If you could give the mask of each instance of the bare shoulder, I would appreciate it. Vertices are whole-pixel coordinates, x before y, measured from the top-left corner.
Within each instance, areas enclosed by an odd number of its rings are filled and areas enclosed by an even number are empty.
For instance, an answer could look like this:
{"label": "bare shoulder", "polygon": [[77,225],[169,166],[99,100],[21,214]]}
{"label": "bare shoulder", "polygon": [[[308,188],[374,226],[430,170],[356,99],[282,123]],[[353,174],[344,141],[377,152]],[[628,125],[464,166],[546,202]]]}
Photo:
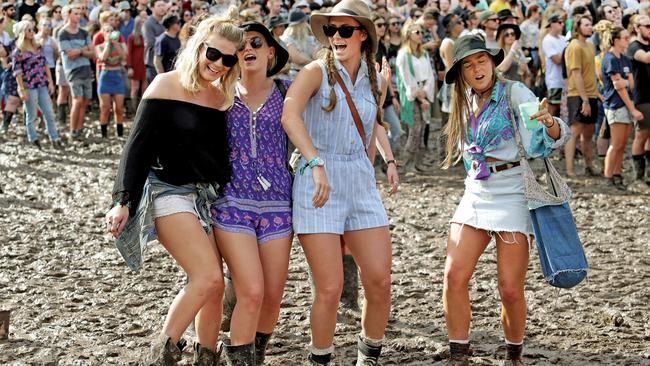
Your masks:
{"label": "bare shoulder", "polygon": [[179,94],[182,90],[182,86],[181,86],[177,71],[173,71],[156,75],[156,76],[145,92],[143,96],[144,99],[177,99]]}
{"label": "bare shoulder", "polygon": [[318,61],[313,61],[308,64],[299,72],[289,89],[289,92],[294,91],[295,93],[304,94],[311,96],[317,91],[322,81],[322,72]]}

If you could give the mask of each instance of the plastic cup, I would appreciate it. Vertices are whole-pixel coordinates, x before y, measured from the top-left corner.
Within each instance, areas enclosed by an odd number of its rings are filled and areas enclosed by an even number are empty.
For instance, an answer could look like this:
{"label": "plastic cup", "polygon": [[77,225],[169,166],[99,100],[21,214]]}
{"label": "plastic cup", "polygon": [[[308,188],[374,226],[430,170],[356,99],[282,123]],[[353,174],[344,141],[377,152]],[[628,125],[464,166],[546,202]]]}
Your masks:
{"label": "plastic cup", "polygon": [[523,103],[519,105],[519,110],[522,118],[527,129],[531,130],[535,129],[538,125],[539,121],[536,119],[531,120],[530,117],[535,114],[539,111],[539,102],[526,102],[528,103]]}

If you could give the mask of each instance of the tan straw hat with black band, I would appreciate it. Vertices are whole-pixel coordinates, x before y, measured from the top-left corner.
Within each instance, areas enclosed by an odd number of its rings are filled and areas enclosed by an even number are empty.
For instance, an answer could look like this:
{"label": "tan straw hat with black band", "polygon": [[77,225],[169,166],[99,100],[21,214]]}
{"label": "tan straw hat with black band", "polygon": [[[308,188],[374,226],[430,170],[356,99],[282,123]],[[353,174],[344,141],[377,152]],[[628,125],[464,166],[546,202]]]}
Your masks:
{"label": "tan straw hat with black band", "polygon": [[504,53],[503,49],[497,49],[487,48],[485,42],[482,37],[475,35],[467,35],[456,40],[453,47],[452,55],[452,65],[445,76],[445,81],[447,84],[451,84],[455,82],[463,59],[476,53],[485,52],[489,54],[494,61],[495,66],[497,66],[504,60]]}
{"label": "tan straw hat with black band", "polygon": [[328,24],[330,17],[340,16],[341,17],[352,17],[362,25],[367,33],[370,40],[373,54],[377,54],[378,42],[374,23],[370,18],[371,14],[369,6],[362,0],[343,0],[333,7],[330,13],[312,13],[311,18],[311,28],[314,35],[325,47],[330,47],[329,38],[324,34],[323,25]]}

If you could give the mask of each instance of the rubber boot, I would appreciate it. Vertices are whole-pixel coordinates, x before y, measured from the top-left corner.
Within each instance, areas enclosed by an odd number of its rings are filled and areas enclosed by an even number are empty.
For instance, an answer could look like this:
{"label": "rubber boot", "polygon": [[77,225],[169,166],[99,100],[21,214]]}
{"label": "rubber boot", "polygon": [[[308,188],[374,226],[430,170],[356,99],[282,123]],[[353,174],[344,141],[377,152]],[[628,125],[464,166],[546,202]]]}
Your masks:
{"label": "rubber boot", "polygon": [[520,366],[524,365],[522,358],[523,345],[506,344],[506,357],[503,363],[503,366]]}
{"label": "rubber boot", "polygon": [[67,126],[68,124],[68,104],[59,104],[57,110],[57,118],[61,126]]}
{"label": "rubber boot", "polygon": [[340,302],[341,308],[357,311],[359,310],[358,299],[358,286],[359,288],[358,271],[357,266],[352,255],[343,255],[343,289],[341,295]]}
{"label": "rubber boot", "polygon": [[193,360],[191,366],[215,366],[219,364],[219,361],[222,350],[222,344],[220,343],[215,351],[209,349],[204,347],[200,343],[196,342],[193,344],[194,354]]}
{"label": "rubber boot", "polygon": [[271,337],[271,334],[268,334],[257,332],[255,338],[255,359],[256,365],[262,365],[264,364],[266,348]]}
{"label": "rubber boot", "polygon": [[248,344],[235,346],[230,345],[230,340],[225,340],[223,343],[223,348],[225,356],[227,366],[255,366],[255,343]]}
{"label": "rubber boot", "polygon": [[236,296],[234,285],[229,272],[226,272],[224,276],[225,287],[224,292],[223,307],[223,311],[221,327],[221,331],[228,332],[230,331],[230,324],[233,311],[237,301]]}
{"label": "rubber boot", "polygon": [[8,128],[12,120],[14,113],[12,112],[4,111],[3,113],[3,117],[2,132],[5,133],[8,131]]}
{"label": "rubber boot", "polygon": [[360,334],[358,337],[358,352],[356,366],[372,366],[379,365],[378,361],[381,353],[382,345],[376,346],[371,345],[364,341]]}
{"label": "rubber boot", "polygon": [[470,345],[469,343],[465,344],[451,342],[449,343],[450,349],[450,358],[448,364],[450,366],[469,366],[469,351]]}
{"label": "rubber boot", "polygon": [[633,155],[632,158],[634,168],[635,178],[636,181],[643,181],[645,177],[646,163],[646,161],[644,155]]}
{"label": "rubber boot", "polygon": [[185,347],[186,343],[182,338],[176,345],[172,343],[171,338],[164,334],[160,334],[156,340],[153,343],[148,353],[142,361],[140,365],[147,366],[175,366],[181,359],[182,351]]}

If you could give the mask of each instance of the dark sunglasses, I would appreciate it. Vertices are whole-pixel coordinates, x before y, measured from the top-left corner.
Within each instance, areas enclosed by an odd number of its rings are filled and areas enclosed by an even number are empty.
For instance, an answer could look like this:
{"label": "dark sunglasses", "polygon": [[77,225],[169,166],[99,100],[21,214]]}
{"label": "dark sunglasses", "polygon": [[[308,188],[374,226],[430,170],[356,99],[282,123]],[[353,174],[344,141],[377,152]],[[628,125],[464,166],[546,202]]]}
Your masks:
{"label": "dark sunglasses", "polygon": [[415,30],[410,33],[415,34],[419,35],[423,33],[419,30]]}
{"label": "dark sunglasses", "polygon": [[375,26],[379,28],[382,28],[386,26],[386,23],[375,23]]}
{"label": "dark sunglasses", "polygon": [[505,34],[504,32],[504,37],[508,37],[513,36],[514,38],[515,34],[514,32],[506,32]]}
{"label": "dark sunglasses", "polygon": [[643,27],[649,29],[650,29],[650,24],[640,24],[639,27]]}
{"label": "dark sunglasses", "polygon": [[323,25],[323,30],[324,34],[328,37],[333,37],[338,31],[340,38],[350,38],[353,34],[355,30],[361,30],[364,28],[361,26],[354,26],[344,25],[339,27],[329,24]]}
{"label": "dark sunglasses", "polygon": [[263,44],[263,40],[259,37],[254,37],[249,40],[244,42],[244,46],[242,49],[246,47],[246,44],[250,44],[251,48],[256,49],[258,49],[262,47],[264,43]]}
{"label": "dark sunglasses", "polygon": [[398,26],[402,24],[399,22],[391,22],[390,25],[393,26]]}
{"label": "dark sunglasses", "polygon": [[219,61],[217,60],[222,59],[223,66],[227,67],[231,67],[237,64],[239,58],[235,55],[222,53],[221,51],[215,48],[211,47],[206,44],[204,44],[206,48],[205,56],[209,61],[214,62]]}

